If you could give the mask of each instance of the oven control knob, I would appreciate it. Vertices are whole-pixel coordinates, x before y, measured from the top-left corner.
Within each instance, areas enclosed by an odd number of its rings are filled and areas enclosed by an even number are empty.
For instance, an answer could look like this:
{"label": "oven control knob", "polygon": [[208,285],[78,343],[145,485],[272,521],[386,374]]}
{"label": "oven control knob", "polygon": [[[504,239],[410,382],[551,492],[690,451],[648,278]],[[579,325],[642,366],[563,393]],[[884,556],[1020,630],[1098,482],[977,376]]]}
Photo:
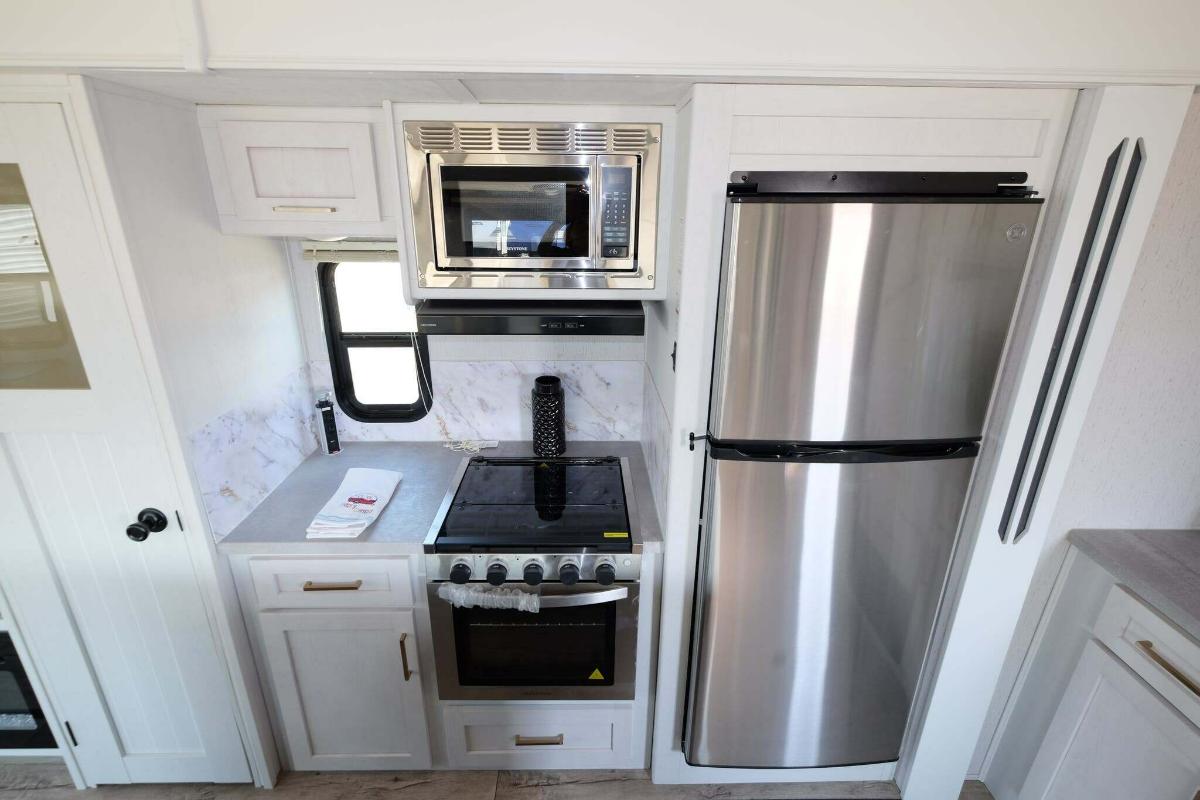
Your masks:
{"label": "oven control knob", "polygon": [[578,564],[571,562],[561,563],[558,571],[559,579],[564,585],[571,586],[576,584],[580,578],[580,570]]}
{"label": "oven control knob", "polygon": [[470,579],[472,570],[470,565],[465,562],[458,562],[453,565],[450,571],[449,577],[452,583],[459,584],[466,584]]}
{"label": "oven control knob", "polygon": [[595,578],[600,585],[607,586],[613,584],[616,578],[615,564],[605,562],[596,565],[595,570]]}
{"label": "oven control knob", "polygon": [[500,586],[507,580],[507,568],[503,562],[496,562],[491,564],[487,567],[486,576],[487,582],[493,586]]}
{"label": "oven control knob", "polygon": [[537,586],[543,581],[544,571],[542,564],[533,560],[525,565],[523,571],[523,578],[525,583],[531,586]]}

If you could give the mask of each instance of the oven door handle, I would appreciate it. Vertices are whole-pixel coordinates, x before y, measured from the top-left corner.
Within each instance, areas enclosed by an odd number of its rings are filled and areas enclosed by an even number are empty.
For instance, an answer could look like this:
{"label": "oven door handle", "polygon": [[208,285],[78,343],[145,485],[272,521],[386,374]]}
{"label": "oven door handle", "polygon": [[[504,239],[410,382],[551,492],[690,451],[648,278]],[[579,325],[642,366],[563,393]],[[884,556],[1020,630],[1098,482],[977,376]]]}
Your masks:
{"label": "oven door handle", "polygon": [[618,587],[600,591],[575,594],[553,595],[542,595],[540,599],[540,607],[545,608],[558,608],[577,607],[618,601],[628,598],[628,587]]}

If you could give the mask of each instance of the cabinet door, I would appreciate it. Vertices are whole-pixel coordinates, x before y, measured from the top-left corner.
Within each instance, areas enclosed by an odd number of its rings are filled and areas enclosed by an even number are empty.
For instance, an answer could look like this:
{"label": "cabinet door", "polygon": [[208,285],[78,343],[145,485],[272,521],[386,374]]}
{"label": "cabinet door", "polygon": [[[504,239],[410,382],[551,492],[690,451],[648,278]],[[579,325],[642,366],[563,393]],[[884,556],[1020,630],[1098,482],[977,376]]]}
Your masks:
{"label": "cabinet door", "polygon": [[1176,800],[1193,797],[1200,787],[1200,732],[1112,654],[1093,640],[1087,644],[1021,791],[1020,800],[1062,799],[1085,800]]}
{"label": "cabinet door", "polygon": [[368,122],[333,121],[321,122],[240,120],[224,120],[217,123],[220,146],[237,217],[244,221],[298,220],[304,222],[379,221],[380,213],[370,126]]}
{"label": "cabinet door", "polygon": [[259,617],[265,653],[293,770],[319,770],[426,769],[431,764],[412,611],[324,611],[290,612],[264,612]]}

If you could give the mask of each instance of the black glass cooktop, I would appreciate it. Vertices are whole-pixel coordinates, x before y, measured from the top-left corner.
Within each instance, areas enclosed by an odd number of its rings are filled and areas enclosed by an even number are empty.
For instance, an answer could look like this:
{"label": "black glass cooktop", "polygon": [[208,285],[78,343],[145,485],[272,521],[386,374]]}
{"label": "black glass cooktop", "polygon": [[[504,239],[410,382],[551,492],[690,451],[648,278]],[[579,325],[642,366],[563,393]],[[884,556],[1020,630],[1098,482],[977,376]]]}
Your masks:
{"label": "black glass cooktop", "polygon": [[619,457],[587,458],[498,458],[476,457],[470,460],[435,542],[435,552],[506,551],[514,552],[567,550],[584,547],[603,552],[631,552],[632,545]]}

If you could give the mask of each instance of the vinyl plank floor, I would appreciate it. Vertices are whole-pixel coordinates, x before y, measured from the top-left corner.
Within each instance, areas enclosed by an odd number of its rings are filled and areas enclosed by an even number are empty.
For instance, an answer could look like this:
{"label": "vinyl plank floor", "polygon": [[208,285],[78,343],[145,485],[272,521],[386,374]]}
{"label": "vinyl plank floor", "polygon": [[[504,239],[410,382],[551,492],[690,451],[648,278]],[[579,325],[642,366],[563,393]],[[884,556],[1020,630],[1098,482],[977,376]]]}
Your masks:
{"label": "vinyl plank floor", "polygon": [[[455,771],[335,773],[286,773],[272,792],[239,785],[189,784],[110,786],[76,792],[64,767],[54,764],[0,764],[0,800],[818,800],[881,800],[901,797],[893,782],[834,782],[830,783],[653,785],[645,771]],[[976,781],[965,783],[961,800],[993,800],[985,785]]]}
{"label": "vinyl plank floor", "polygon": [[901,797],[893,782],[841,782],[766,784],[690,784],[670,785],[652,784],[644,771],[513,771],[500,773],[495,800],[817,800],[888,800]]}

